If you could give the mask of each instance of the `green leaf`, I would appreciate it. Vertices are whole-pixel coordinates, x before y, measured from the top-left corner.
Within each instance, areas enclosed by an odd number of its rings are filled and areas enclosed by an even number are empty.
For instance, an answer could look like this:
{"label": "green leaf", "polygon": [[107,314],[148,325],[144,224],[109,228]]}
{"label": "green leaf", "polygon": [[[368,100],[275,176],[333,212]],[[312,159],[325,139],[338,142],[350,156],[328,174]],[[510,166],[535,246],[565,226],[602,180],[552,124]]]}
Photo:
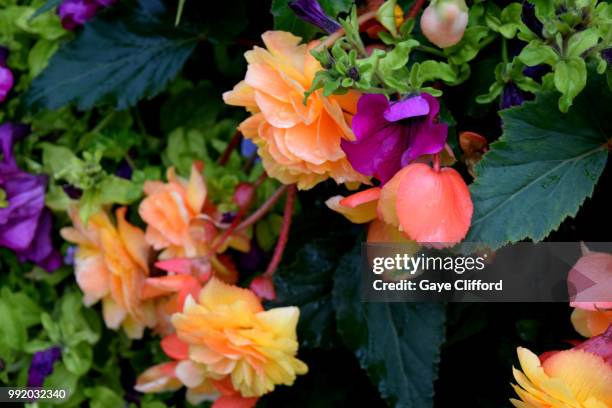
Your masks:
{"label": "green leaf", "polygon": [[355,353],[362,367],[378,387],[382,396],[389,402],[390,406],[422,408],[433,406],[434,382],[437,377],[440,348],[444,338],[445,307],[438,303],[387,303],[365,302],[361,300],[361,267],[360,244],[354,250],[346,254],[341,260],[334,277],[333,301],[336,312],[338,331],[345,344]]}
{"label": "green leaf", "polygon": [[90,345],[84,342],[82,342],[77,345],[70,347],[65,347],[62,353],[62,360],[67,370],[76,375],[81,376],[88,372],[91,367],[93,358],[93,351]]}
{"label": "green leaf", "polygon": [[85,389],[84,393],[90,400],[88,405],[92,408],[120,407],[125,406],[125,402],[121,396],[111,389],[107,387],[103,386],[95,386],[97,387],[89,388]]}
{"label": "green leaf", "polygon": [[33,19],[42,14],[46,12],[51,10],[56,7],[59,6],[62,1],[63,0],[47,0],[44,5],[37,9],[34,13],[29,19]]}
{"label": "green leaf", "polygon": [[168,142],[166,152],[168,159],[172,165],[176,166],[178,173],[184,175],[188,175],[192,165],[193,160],[204,160],[208,158],[208,154],[206,144],[206,140],[204,134],[198,130],[187,130],[183,128],[178,128],[170,134],[168,138]]}
{"label": "green leaf", "polygon": [[579,57],[573,57],[558,62],[554,68],[554,81],[555,87],[562,95],[558,102],[559,108],[562,112],[567,112],[572,103],[573,99],[583,90],[586,85],[587,79],[587,70],[585,61]]}
{"label": "green leaf", "polygon": [[25,97],[27,105],[32,109],[46,108],[55,109],[74,102],[82,111],[101,103],[110,103],[120,110],[135,105],[140,99],[152,97],[159,93],[180,70],[192,51],[198,39],[198,35],[175,27],[171,22],[163,20],[159,11],[163,9],[159,0],[140,0],[137,6],[131,2],[116,7],[119,18],[110,18],[107,14],[87,24],[74,40],[66,44],[55,54],[42,74],[34,80]]}
{"label": "green leaf", "polygon": [[520,107],[502,111],[504,130],[502,137],[494,143],[476,168],[477,176],[470,189],[474,205],[472,225],[466,241],[486,244],[493,249],[527,238],[540,241],[557,228],[566,217],[575,215],[583,201],[590,196],[607,160],[607,141],[612,135],[612,128],[607,109],[612,104],[612,95],[607,91],[602,77],[593,78],[590,85],[576,100],[571,110],[562,116],[556,112],[556,92],[541,92],[535,102],[526,102]]}
{"label": "green leaf", "polygon": [[593,47],[598,43],[599,38],[599,34],[595,28],[589,28],[589,29],[579,32],[571,36],[568,42],[567,50],[566,55],[570,57],[581,57],[583,53],[587,51]]}
{"label": "green leaf", "polygon": [[376,14],[376,18],[380,23],[384,27],[395,37],[397,36],[397,30],[395,18],[395,12],[396,0],[386,0],[379,8]]}
{"label": "green leaf", "polygon": [[279,305],[296,305],[300,307],[300,319],[298,325],[298,337],[303,347],[330,347],[335,339],[335,325],[331,294],[333,282],[332,277],[338,262],[338,253],[333,239],[318,238],[303,244],[294,257],[281,264],[274,276],[275,287]]}
{"label": "green leaf", "polygon": [[559,59],[559,55],[549,46],[545,44],[540,40],[534,40],[525,46],[518,57],[520,61],[529,66],[535,66],[541,64],[554,65]]}
{"label": "green leaf", "polygon": [[21,349],[24,345],[27,339],[27,335],[26,328],[17,312],[14,308],[11,302],[4,298],[0,298],[0,326],[2,329],[2,334],[0,337],[0,351],[4,357],[4,355],[8,356],[9,352],[14,352]]}

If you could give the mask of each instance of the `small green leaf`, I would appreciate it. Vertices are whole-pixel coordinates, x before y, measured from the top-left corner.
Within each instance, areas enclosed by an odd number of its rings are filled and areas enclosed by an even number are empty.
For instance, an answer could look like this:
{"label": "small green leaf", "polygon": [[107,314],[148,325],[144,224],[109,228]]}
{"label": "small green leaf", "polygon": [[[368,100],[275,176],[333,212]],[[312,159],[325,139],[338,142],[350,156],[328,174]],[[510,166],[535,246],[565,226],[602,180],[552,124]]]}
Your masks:
{"label": "small green leaf", "polygon": [[84,394],[90,399],[89,404],[90,408],[96,408],[119,407],[125,406],[126,403],[122,397],[110,388],[103,386],[95,386],[97,387],[89,388],[85,389]]}
{"label": "small green leaf", "polygon": [[589,50],[597,44],[599,39],[599,34],[595,28],[589,28],[589,29],[579,32],[571,36],[568,43],[566,54],[567,57],[582,57],[582,54]]}
{"label": "small green leaf", "polygon": [[545,44],[540,40],[535,40],[526,45],[517,58],[527,66],[535,66],[541,64],[545,64],[553,66],[559,59],[559,55],[549,46]]}
{"label": "small green leaf", "polygon": [[77,346],[63,348],[65,349],[62,352],[62,360],[67,370],[76,375],[77,376],[81,376],[88,372],[91,367],[93,359],[93,351],[90,345],[84,342],[80,342]]}
{"label": "small green leaf", "polygon": [[395,37],[397,36],[397,30],[395,18],[395,14],[396,0],[386,0],[378,9],[376,14],[376,18],[381,24],[384,27]]}
{"label": "small green leaf", "polygon": [[559,101],[559,109],[563,112],[567,112],[572,103],[573,99],[583,90],[586,85],[587,79],[587,70],[585,61],[579,57],[573,57],[566,60],[559,61],[554,67],[554,81],[555,87],[562,95]]}

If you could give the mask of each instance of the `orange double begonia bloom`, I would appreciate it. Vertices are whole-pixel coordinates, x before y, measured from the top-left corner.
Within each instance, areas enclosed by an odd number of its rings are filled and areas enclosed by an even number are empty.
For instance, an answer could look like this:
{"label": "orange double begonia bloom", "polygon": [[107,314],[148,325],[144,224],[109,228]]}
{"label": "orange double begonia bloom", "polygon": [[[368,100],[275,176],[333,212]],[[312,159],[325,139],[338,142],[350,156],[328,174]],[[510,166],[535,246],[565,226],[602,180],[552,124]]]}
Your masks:
{"label": "orange double begonia bloom", "polygon": [[105,211],[101,211],[90,217],[86,226],[82,224],[76,209],[71,209],[69,213],[74,226],[60,230],[63,238],[78,245],[75,257],[75,272],[77,283],[84,294],[84,304],[89,306],[101,300],[103,307],[103,315],[106,326],[112,329],[122,327],[130,338],[141,338],[145,327],[153,327],[156,322],[153,303],[141,299],[141,291],[149,272],[148,263],[151,249],[145,240],[143,231],[125,221],[126,207],[116,210],[116,226]]}
{"label": "orange double begonia bloom", "polygon": [[353,182],[367,183],[368,179],[353,169],[340,146],[341,140],[355,140],[350,126],[351,120],[356,111],[358,93],[351,91],[345,95],[324,96],[321,90],[313,92],[304,106],[304,93],[312,85],[316,72],[322,68],[309,52],[317,43],[300,44],[301,38],[284,31],[269,31],[261,35],[266,48],[256,47],[245,54],[248,65],[246,78],[222,96],[227,104],[244,107],[253,115],[240,124],[239,129],[245,137],[252,140],[258,147],[258,152],[268,174],[286,184],[297,183],[299,189],[307,189],[330,177],[338,183]]}
{"label": "orange double begonia bloom", "polygon": [[259,300],[250,290],[228,285],[213,277],[204,287],[196,300],[189,296],[185,303],[183,312],[175,314],[172,319],[178,338],[188,344],[188,355],[191,362],[208,376],[215,379],[229,376],[233,388],[244,398],[257,397],[273,390],[277,384],[292,385],[297,375],[307,373],[307,366],[295,357],[298,347],[296,328],[300,310],[295,307],[283,307],[264,311]]}

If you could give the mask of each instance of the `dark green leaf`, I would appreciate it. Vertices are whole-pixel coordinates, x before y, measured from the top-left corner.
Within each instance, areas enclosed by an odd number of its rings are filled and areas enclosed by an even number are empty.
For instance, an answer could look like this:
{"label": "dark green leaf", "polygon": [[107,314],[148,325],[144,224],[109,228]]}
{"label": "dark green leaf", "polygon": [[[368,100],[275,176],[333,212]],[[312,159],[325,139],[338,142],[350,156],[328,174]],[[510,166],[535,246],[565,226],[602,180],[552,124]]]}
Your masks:
{"label": "dark green leaf", "polygon": [[504,132],[500,140],[491,145],[490,150],[476,168],[477,177],[471,189],[475,209],[467,241],[484,243],[493,248],[528,238],[538,241],[542,240],[568,216],[574,216],[585,199],[590,196],[607,160],[607,141],[612,135],[612,125],[609,119],[609,107],[612,103],[612,96],[607,92],[603,79],[594,75],[590,85],[575,101],[570,113],[559,115],[557,108],[557,94],[553,92],[540,93],[535,102],[529,102],[501,113],[504,124]]}
{"label": "dark green leaf", "polygon": [[173,27],[172,23],[162,19],[162,7],[158,0],[141,0],[136,6],[130,2],[117,8],[118,18],[112,19],[106,15],[87,24],[74,40],[65,45],[55,54],[42,74],[34,80],[26,96],[26,104],[33,109],[42,108],[55,109],[74,102],[82,110],[88,109],[99,103],[109,103],[120,109],[124,109],[144,98],[150,98],[158,94],[179,71],[191,53],[198,39],[199,35]]}
{"label": "dark green leaf", "polygon": [[35,11],[29,19],[33,19],[42,14],[58,6],[59,6],[62,1],[63,0],[47,0],[46,3]]}
{"label": "dark green leaf", "polygon": [[345,343],[356,355],[362,366],[379,389],[382,396],[394,407],[424,408],[433,406],[434,382],[437,377],[440,348],[444,338],[445,309],[443,305],[434,303],[375,303],[361,301],[360,246],[356,246],[354,250],[343,257],[336,271],[333,293],[333,301],[336,311],[338,332]]}

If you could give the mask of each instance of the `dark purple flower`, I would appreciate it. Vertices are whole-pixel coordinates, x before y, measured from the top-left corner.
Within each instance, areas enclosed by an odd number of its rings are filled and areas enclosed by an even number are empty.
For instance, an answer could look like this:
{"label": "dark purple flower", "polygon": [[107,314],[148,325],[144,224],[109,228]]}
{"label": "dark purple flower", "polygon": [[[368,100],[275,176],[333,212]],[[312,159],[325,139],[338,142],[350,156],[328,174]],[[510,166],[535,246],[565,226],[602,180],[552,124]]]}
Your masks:
{"label": "dark purple flower", "polygon": [[61,19],[62,26],[68,30],[73,30],[79,26],[81,26],[94,17],[100,7],[100,6],[96,0],[64,0],[58,8],[58,13]]}
{"label": "dark purple flower", "polygon": [[32,359],[28,373],[28,387],[40,387],[43,385],[45,378],[53,372],[54,363],[61,358],[61,348],[56,346],[42,351],[36,352]]}
{"label": "dark purple flower", "polygon": [[131,180],[133,172],[133,170],[131,166],[126,160],[122,160],[119,165],[115,173],[116,176],[129,180]]}
{"label": "dark purple flower", "polygon": [[7,48],[3,47],[0,47],[0,103],[4,101],[14,85],[14,77],[12,71],[8,68],[7,64],[7,60],[9,52]]}
{"label": "dark purple flower", "polygon": [[103,8],[109,7],[115,3],[116,3],[117,0],[94,0],[95,4],[96,3]]}
{"label": "dark purple flower", "polygon": [[23,137],[28,131],[28,127],[24,125],[6,124],[0,126],[0,150],[2,154],[0,161],[0,187],[4,192],[9,206],[0,209],[0,246],[13,250],[22,261],[32,261],[48,271],[56,270],[61,264],[61,257],[58,251],[54,250],[51,241],[51,214],[45,207],[45,194],[47,179],[45,175],[35,175],[22,171],[17,165],[13,156],[12,148],[15,141]]}
{"label": "dark purple flower", "polygon": [[328,16],[322,8],[317,0],[295,0],[289,3],[289,6],[298,17],[303,20],[322,29],[324,31],[330,34],[335,32],[341,28],[339,23]]}
{"label": "dark purple flower", "polygon": [[529,100],[533,99],[533,95],[520,89],[512,82],[507,82],[503,88],[500,103],[500,108],[505,109],[509,108],[513,106],[518,106],[522,104],[525,100]]}
{"label": "dark purple flower", "polygon": [[612,64],[612,48],[607,48],[602,51],[602,58],[606,60],[607,64],[610,65]]}
{"label": "dark purple flower", "polygon": [[65,193],[69,198],[77,200],[81,198],[83,191],[79,188],[71,184],[66,184],[62,185],[62,188]]}
{"label": "dark purple flower", "polygon": [[342,141],[341,146],[354,169],[365,175],[378,178],[384,184],[390,179],[402,168],[422,155],[438,153],[443,149],[446,141],[448,128],[446,124],[434,123],[439,111],[439,103],[434,97],[426,93],[422,93],[391,103],[384,95],[376,94],[364,94],[358,101],[357,112],[352,121],[352,128],[356,137],[355,142]]}
{"label": "dark purple flower", "polygon": [[522,9],[521,18],[523,22],[532,32],[536,34],[540,37],[542,37],[543,25],[541,21],[537,17],[535,13],[535,6],[528,1],[524,0],[522,4]]}

